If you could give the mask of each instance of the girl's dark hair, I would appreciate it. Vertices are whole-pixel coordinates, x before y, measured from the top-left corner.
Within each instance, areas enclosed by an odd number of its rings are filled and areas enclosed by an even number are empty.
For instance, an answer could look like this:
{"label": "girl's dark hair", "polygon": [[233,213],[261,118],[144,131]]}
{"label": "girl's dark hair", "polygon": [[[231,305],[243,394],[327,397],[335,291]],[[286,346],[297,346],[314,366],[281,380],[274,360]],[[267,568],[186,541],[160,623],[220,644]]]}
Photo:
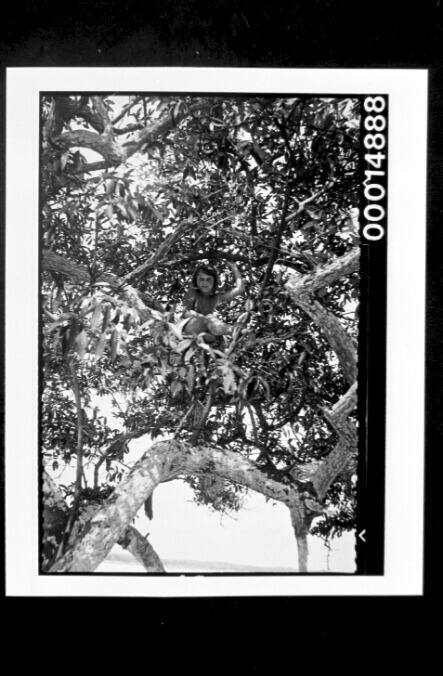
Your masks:
{"label": "girl's dark hair", "polygon": [[215,295],[219,280],[218,279],[218,274],[216,269],[212,266],[208,264],[200,264],[196,266],[196,267],[193,273],[192,280],[192,286],[197,289],[197,284],[196,282],[198,273],[201,271],[208,275],[212,276],[214,280],[214,284],[210,295]]}

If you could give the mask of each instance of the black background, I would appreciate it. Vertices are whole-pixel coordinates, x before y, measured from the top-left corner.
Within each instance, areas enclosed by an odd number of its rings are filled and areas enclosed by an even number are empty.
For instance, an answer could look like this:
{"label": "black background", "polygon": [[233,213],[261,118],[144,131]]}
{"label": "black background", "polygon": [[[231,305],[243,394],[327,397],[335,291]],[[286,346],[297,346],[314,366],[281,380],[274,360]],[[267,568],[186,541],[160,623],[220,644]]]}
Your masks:
{"label": "black background", "polygon": [[[232,650],[240,639],[251,652],[246,673],[255,672],[258,664],[270,662],[275,670],[280,655],[286,654],[290,668],[297,668],[296,652],[301,649],[300,639],[310,637],[319,648],[332,638],[338,654],[355,644],[364,662],[375,648],[398,646],[400,654],[418,647],[425,631],[429,643],[440,622],[430,622],[430,612],[437,599],[437,563],[436,548],[440,535],[430,516],[441,511],[436,499],[441,475],[437,466],[442,448],[441,398],[443,329],[441,307],[443,228],[441,196],[443,181],[442,135],[443,125],[442,3],[438,0],[410,4],[375,0],[313,0],[265,3],[249,0],[214,0],[94,1],[16,0],[3,7],[0,25],[0,54],[2,97],[0,127],[2,131],[0,173],[4,176],[5,67],[47,66],[183,66],[280,67],[392,67],[429,69],[429,99],[427,267],[426,447],[425,598],[285,598],[165,600],[141,599],[133,602],[142,619],[131,624],[131,637],[137,628],[152,638],[153,630],[169,636],[171,630],[191,629],[201,642],[204,627],[214,638],[213,646],[217,652],[221,626]],[[100,599],[100,616],[110,617],[106,608],[112,609],[117,625],[123,600]],[[63,598],[62,603],[81,613],[96,600]],[[56,621],[61,605],[56,598],[46,603],[46,613]],[[24,599],[8,599],[11,626],[13,609],[20,612]],[[2,223],[4,219],[4,184],[2,180],[0,200]],[[2,227],[0,259],[4,261],[4,231]],[[18,613],[22,630],[28,614]],[[328,661],[332,666],[333,652]]]}

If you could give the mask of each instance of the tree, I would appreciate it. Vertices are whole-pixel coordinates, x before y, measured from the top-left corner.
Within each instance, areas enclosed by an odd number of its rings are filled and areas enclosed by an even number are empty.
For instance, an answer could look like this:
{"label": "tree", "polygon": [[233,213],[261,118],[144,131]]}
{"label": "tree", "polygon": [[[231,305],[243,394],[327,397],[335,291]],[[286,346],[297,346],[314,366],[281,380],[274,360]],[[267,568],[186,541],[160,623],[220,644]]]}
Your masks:
{"label": "tree", "polygon": [[[76,482],[61,489],[45,480],[43,571],[93,571],[117,541],[132,546],[150,570],[162,564],[130,523],[159,483],[183,476],[194,488],[196,499],[218,510],[239,509],[246,490],[256,490],[288,506],[298,545],[300,570],[307,570],[307,534],[312,530],[326,538],[354,526],[357,440],[357,367],[356,356],[359,253],[357,229],[359,104],[358,100],[291,97],[61,96],[45,97],[42,102],[41,190],[42,196],[42,303],[43,347],[42,450],[48,473],[62,463],[76,463]],[[180,305],[195,263],[209,259],[223,274],[227,260],[241,266],[247,292],[220,310],[223,319],[234,326],[232,337],[221,350],[206,344],[200,336],[187,336]],[[140,461],[128,471],[123,462],[130,440],[148,433],[154,442]],[[95,405],[96,395],[112,397],[125,431],[114,430]],[[170,439],[155,442],[160,434]]]}

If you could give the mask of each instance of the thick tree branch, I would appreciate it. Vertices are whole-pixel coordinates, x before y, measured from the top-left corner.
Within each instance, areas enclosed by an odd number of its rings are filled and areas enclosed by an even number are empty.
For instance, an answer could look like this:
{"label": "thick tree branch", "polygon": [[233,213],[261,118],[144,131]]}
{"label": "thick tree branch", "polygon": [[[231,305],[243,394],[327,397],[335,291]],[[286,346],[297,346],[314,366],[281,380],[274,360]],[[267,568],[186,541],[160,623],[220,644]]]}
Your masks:
{"label": "thick tree branch", "polygon": [[[61,133],[62,123],[56,124],[55,113],[51,113],[45,125],[45,139],[50,141],[55,145],[67,150],[72,147],[84,147],[95,151],[103,157],[103,162],[90,163],[78,169],[77,173],[83,173],[119,165],[123,163],[146,144],[165,134],[187,116],[197,111],[200,112],[210,105],[200,102],[185,108],[175,117],[170,111],[166,111],[160,119],[143,128],[131,139],[124,142],[117,141],[115,130],[111,130],[111,124],[115,124],[121,117],[117,116],[112,123],[106,114],[101,111],[97,100],[101,97],[95,97],[95,111],[88,110],[88,116],[95,115],[94,121],[88,120],[100,133],[93,132],[89,130],[77,130]],[[97,124],[97,119],[102,122]]]}
{"label": "thick tree branch", "polygon": [[330,417],[329,418],[330,423],[338,430],[347,420],[349,416],[355,409],[357,405],[357,383],[355,382],[345,393],[332,408]]}
{"label": "thick tree branch", "polygon": [[99,133],[104,132],[105,122],[103,117],[90,107],[88,105],[89,97],[82,96],[78,101],[66,96],[58,96],[53,99],[51,111],[48,116],[47,130],[53,139],[60,134],[64,124],[76,117],[80,117],[84,120]]}
{"label": "thick tree branch", "polygon": [[123,163],[127,158],[127,154],[118,143],[113,140],[112,136],[106,133],[101,134],[87,130],[77,130],[66,132],[52,140],[58,145],[62,145],[67,150],[73,147],[84,147],[94,151],[101,155],[109,165],[117,165]]}
{"label": "thick tree branch", "polygon": [[314,488],[317,499],[322,503],[329,488],[339,475],[349,468],[351,462],[356,458],[357,450],[357,428],[355,420],[349,417],[357,405],[357,383],[354,383],[333,407],[330,411],[323,409],[323,415],[338,436],[338,440],[333,450],[321,461],[315,460],[303,465],[295,465],[291,473],[294,479],[305,482],[311,482]]}
{"label": "thick tree branch", "polygon": [[318,267],[311,273],[304,275],[298,275],[295,273],[289,273],[286,283],[286,287],[293,298],[299,295],[312,294],[323,288],[331,285],[340,279],[349,276],[350,274],[359,270],[359,263],[360,255],[359,248],[356,247],[343,256],[335,258],[332,262],[326,264]]}
{"label": "thick tree branch", "polygon": [[194,446],[176,441],[162,441],[153,445],[136,464],[116,488],[110,497],[85,526],[77,542],[51,567],[51,572],[92,572],[108,554],[115,542],[119,541],[145,501],[159,483],[183,476],[209,473],[235,483],[239,483],[287,505],[293,512],[298,514],[299,521],[303,521],[304,509],[297,488],[294,484],[284,484],[269,477],[252,463],[236,452],[217,447],[204,445]]}
{"label": "thick tree branch", "polygon": [[354,425],[350,422],[343,426],[337,444],[331,452],[318,468],[313,476],[311,480],[316,492],[317,496],[320,501],[324,499],[329,488],[335,480],[345,469],[351,459],[357,451],[357,433]]}
{"label": "thick tree branch", "polygon": [[342,472],[357,452],[357,431],[356,424],[353,420],[349,418],[349,414],[354,410],[357,404],[357,383],[354,383],[334,406],[331,411],[330,415],[326,414],[328,422],[333,426],[337,433],[338,437],[338,441],[335,447],[318,467],[312,477],[312,483],[320,500],[323,500],[329,488],[333,482]]}
{"label": "thick tree branch", "polygon": [[325,309],[318,301],[310,299],[306,296],[299,296],[294,299],[298,306],[305,311],[323,333],[336,354],[346,380],[348,384],[353,384],[357,377],[357,357],[355,347],[353,341],[335,315]]}
{"label": "thick tree branch", "polygon": [[155,572],[165,572],[165,570],[161,560],[150,543],[147,538],[142,536],[140,532],[133,526],[129,526],[124,536],[120,540],[118,544],[131,553],[137,561],[142,564],[146,571],[150,573]]}
{"label": "thick tree branch", "polygon": [[332,284],[342,277],[348,275],[358,269],[359,257],[359,251],[356,249],[311,273],[303,276],[290,273],[285,285],[291,297],[297,305],[307,313],[324,334],[337,356],[345,378],[351,386],[357,378],[357,359],[354,343],[336,316],[329,312],[316,300],[312,298],[312,294],[321,288]]}
{"label": "thick tree branch", "polygon": [[320,464],[313,463],[310,479],[319,500],[322,501],[332,483],[344,470],[357,451],[357,436],[356,423],[349,417],[357,403],[357,361],[355,348],[352,340],[338,319],[310,295],[321,288],[332,284],[342,277],[358,270],[359,256],[358,248],[310,274],[302,276],[290,274],[286,287],[294,301],[309,315],[324,334],[337,356],[345,378],[350,386],[348,390],[334,406],[331,412],[324,411],[325,418],[335,430],[338,436],[337,444],[331,452]]}

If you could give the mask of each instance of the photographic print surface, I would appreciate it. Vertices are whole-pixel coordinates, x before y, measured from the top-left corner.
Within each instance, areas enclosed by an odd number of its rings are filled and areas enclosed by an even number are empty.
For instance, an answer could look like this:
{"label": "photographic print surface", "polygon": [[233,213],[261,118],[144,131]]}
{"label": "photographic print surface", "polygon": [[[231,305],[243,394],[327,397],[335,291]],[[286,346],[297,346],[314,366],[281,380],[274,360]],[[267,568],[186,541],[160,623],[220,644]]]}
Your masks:
{"label": "photographic print surface", "polygon": [[390,219],[388,184],[391,98],[386,87],[365,93],[354,88],[308,92],[304,89],[212,91],[207,84],[204,92],[197,87],[95,90],[41,87],[38,96],[38,194],[38,340],[37,537],[34,562],[39,580],[141,577],[152,581],[232,578],[247,585],[255,579],[287,581],[316,576],[354,578],[386,575],[386,459],[385,450],[387,245]]}

